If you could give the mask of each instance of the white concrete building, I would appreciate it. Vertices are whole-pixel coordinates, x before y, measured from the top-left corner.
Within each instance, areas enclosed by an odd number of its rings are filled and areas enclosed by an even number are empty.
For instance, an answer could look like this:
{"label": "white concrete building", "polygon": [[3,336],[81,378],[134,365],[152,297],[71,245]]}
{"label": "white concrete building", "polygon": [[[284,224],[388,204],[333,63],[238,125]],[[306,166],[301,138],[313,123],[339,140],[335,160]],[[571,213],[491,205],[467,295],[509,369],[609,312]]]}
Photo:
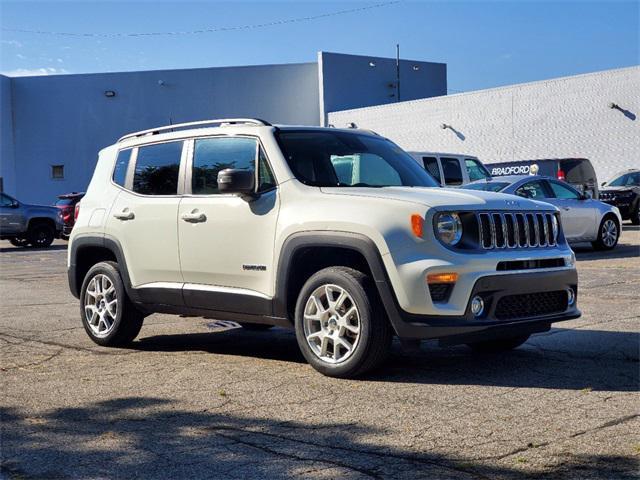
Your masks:
{"label": "white concrete building", "polygon": [[329,113],[329,122],[339,128],[352,122],[361,128],[371,129],[391,139],[407,150],[463,153],[477,156],[485,163],[529,159],[579,157],[588,158],[592,161],[600,182],[606,180],[618,170],[634,167],[640,168],[640,66],[631,67],[459,94]]}

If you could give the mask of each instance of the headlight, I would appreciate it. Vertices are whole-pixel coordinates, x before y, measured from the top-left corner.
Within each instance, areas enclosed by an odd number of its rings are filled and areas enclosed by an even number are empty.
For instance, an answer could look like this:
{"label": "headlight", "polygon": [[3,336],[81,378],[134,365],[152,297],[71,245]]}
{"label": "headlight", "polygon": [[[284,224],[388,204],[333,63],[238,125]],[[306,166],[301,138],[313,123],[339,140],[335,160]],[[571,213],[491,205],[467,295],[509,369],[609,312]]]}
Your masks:
{"label": "headlight", "polygon": [[435,227],[436,235],[441,242],[447,245],[452,246],[456,245],[460,240],[462,236],[462,223],[458,214],[456,213],[439,213],[436,219]]}

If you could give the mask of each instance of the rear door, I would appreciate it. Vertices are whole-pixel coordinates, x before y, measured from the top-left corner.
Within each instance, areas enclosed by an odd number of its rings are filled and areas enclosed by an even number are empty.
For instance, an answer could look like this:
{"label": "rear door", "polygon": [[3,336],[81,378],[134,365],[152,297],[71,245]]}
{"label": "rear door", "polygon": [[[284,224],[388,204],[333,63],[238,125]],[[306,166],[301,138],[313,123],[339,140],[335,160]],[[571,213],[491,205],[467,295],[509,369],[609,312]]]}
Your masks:
{"label": "rear door", "polygon": [[575,241],[582,240],[592,240],[596,238],[598,225],[598,211],[594,204],[594,200],[582,197],[580,193],[569,185],[557,181],[551,180],[548,183],[552,192],[553,196],[549,201],[557,206],[560,210],[563,227],[567,239]]}
{"label": "rear door", "polygon": [[461,167],[460,160],[455,157],[440,157],[441,164],[442,168],[443,176],[445,186],[450,187],[458,187],[462,185],[464,181],[463,171]]}
{"label": "rear door", "polygon": [[144,301],[146,293],[159,296],[162,303],[181,304],[182,277],[178,257],[177,212],[180,199],[179,194],[182,189],[180,179],[182,175],[181,164],[184,141],[172,141],[141,146],[130,151],[122,151],[117,160],[113,176],[113,182],[118,185],[124,184],[113,205],[107,220],[106,233],[118,240],[121,245],[132,285],[140,289]]}
{"label": "rear door", "polygon": [[427,172],[442,186],[443,185],[442,180],[442,173],[437,158],[434,156],[423,156],[422,158],[424,167]]}
{"label": "rear door", "polygon": [[14,199],[4,194],[0,194],[0,231],[4,234],[13,234],[22,233],[23,228],[22,209],[19,207],[14,206]]}

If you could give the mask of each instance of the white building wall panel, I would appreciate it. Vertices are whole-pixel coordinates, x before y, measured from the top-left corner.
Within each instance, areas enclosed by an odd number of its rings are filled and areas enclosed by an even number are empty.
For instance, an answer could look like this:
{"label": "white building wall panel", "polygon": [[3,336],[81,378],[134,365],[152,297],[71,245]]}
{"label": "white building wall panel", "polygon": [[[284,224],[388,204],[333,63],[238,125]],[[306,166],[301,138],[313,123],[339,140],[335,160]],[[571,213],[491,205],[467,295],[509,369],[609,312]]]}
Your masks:
{"label": "white building wall panel", "polygon": [[[640,169],[640,67],[626,68],[447,96],[330,113],[328,122],[339,128],[353,121],[360,128],[371,129],[391,139],[407,150],[451,152],[477,155],[486,163],[540,158],[587,157],[593,162],[599,180],[603,181],[619,170],[635,167]],[[609,108],[611,103],[617,104],[621,109]],[[441,129],[442,124],[451,125],[450,129]]]}

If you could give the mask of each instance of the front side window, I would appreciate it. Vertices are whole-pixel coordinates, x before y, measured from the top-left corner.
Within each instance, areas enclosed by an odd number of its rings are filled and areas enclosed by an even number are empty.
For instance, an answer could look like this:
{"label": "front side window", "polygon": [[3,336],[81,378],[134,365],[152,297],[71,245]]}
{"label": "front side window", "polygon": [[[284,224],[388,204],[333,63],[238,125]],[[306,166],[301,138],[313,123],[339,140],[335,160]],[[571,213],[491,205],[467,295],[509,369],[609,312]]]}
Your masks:
{"label": "front side window", "polygon": [[559,199],[572,199],[576,200],[580,198],[580,194],[571,188],[556,182],[549,182],[555,197]]}
{"label": "front side window", "polygon": [[463,180],[462,171],[458,159],[454,158],[450,158],[442,157],[441,160],[444,177],[446,185],[453,185],[455,186],[463,184]]}
{"label": "front side window", "polygon": [[466,169],[468,173],[470,181],[481,180],[490,177],[490,175],[486,168],[476,159],[470,159],[468,158],[464,160]]}
{"label": "front side window", "polygon": [[545,187],[541,181],[534,181],[525,184],[518,188],[515,192],[516,195],[523,197],[537,200],[548,197]]}
{"label": "front side window", "polygon": [[133,191],[137,193],[148,195],[176,195],[177,191],[180,161],[182,152],[183,141],[164,143],[140,147],[137,156],[133,181]]}
{"label": "front side window", "polygon": [[437,160],[435,157],[423,157],[423,161],[425,169],[434,179],[436,179],[438,183],[441,183],[441,177],[439,168]]}
{"label": "front side window", "polygon": [[132,149],[127,149],[125,150],[121,150],[118,154],[113,174],[113,182],[125,188],[126,175],[130,160],[131,154]]}
{"label": "front side window", "polygon": [[277,135],[278,142],[290,168],[298,180],[307,185],[322,187],[376,187],[399,186],[434,187],[439,185],[408,154],[391,142],[383,138],[354,132],[315,130],[281,130]]}
{"label": "front side window", "polygon": [[633,173],[625,174],[613,180],[606,185],[608,186],[640,186],[640,172],[635,172]]}
{"label": "front side window", "polygon": [[0,194],[0,206],[5,207],[9,207],[13,205],[14,200],[10,197],[4,194]]}
{"label": "front side window", "polygon": [[217,176],[219,172],[225,169],[238,169],[255,171],[256,157],[258,144],[256,139],[239,137],[220,137],[214,138],[199,139],[195,141],[192,174],[192,193],[205,195],[218,194]]}

